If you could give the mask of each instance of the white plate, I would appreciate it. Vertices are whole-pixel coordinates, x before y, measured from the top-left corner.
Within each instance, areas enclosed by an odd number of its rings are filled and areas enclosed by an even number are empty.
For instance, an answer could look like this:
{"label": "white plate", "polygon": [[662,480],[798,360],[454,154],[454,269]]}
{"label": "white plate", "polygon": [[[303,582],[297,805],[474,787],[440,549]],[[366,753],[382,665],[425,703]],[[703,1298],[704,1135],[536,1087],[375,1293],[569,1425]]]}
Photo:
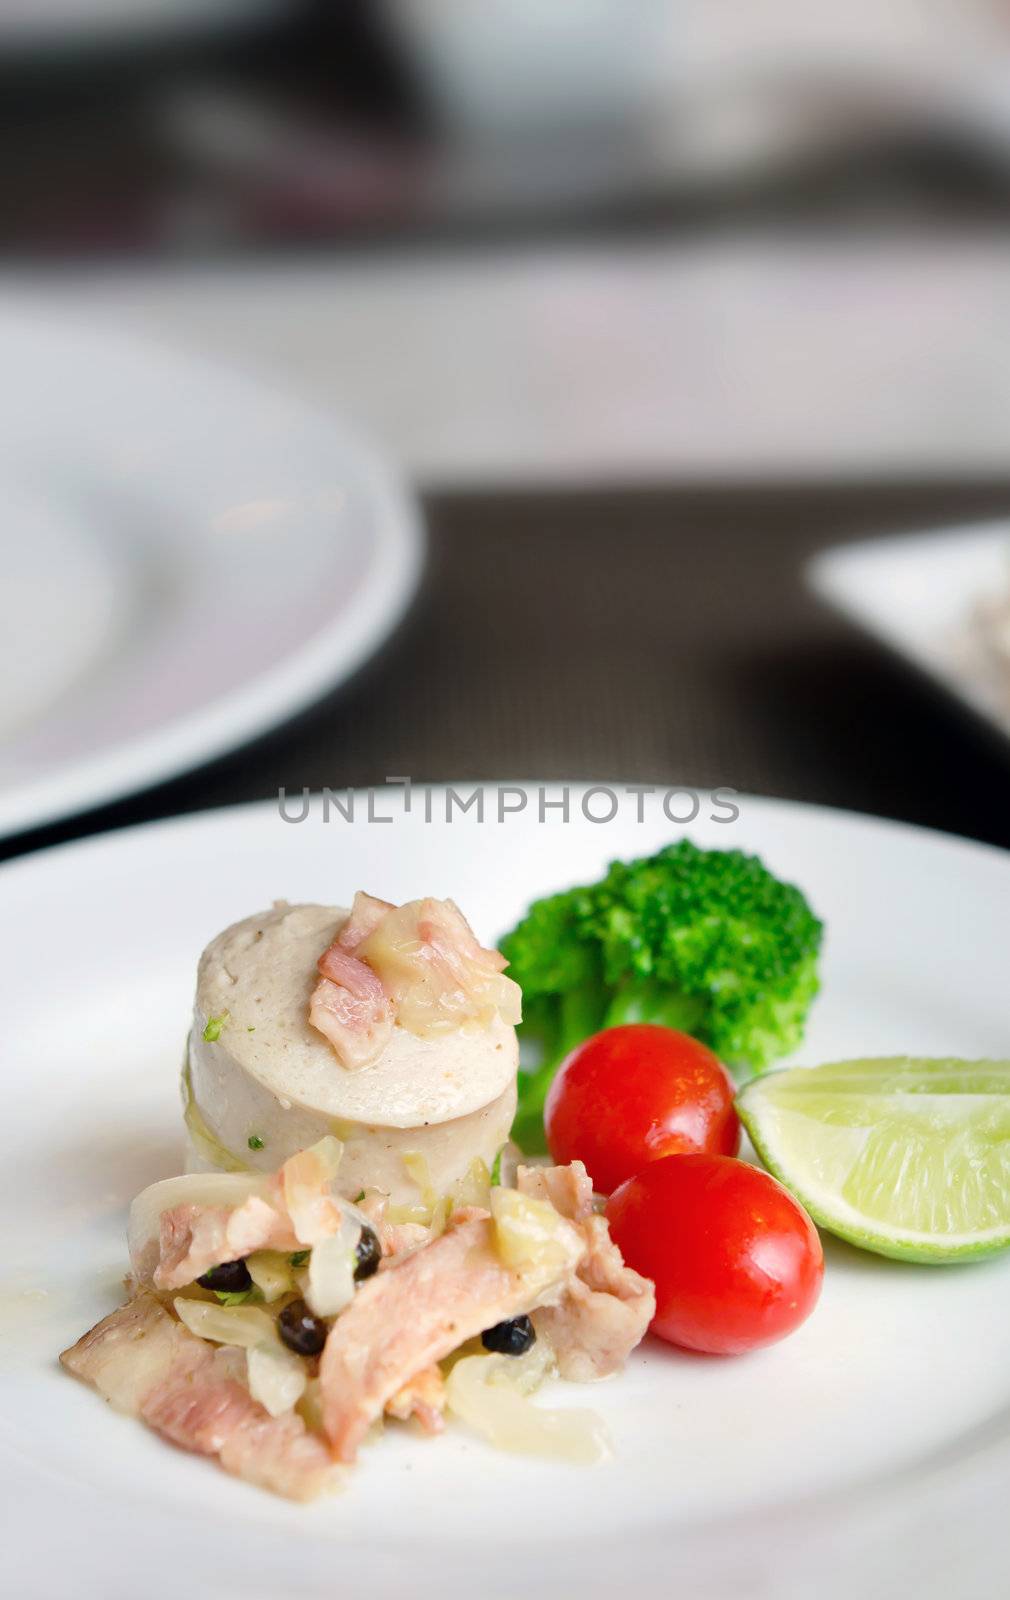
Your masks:
{"label": "white plate", "polygon": [[337,419],[213,366],[70,320],[9,305],[0,308],[4,377],[0,399],[0,834],[16,832],[166,779],[259,735],[350,675],[394,626],[416,588],[423,542],[414,505],[390,468]]}
{"label": "white plate", "polygon": [[281,9],[282,0],[6,0],[0,22],[0,47],[49,48],[62,52],[91,45],[147,43],[220,29],[238,28],[260,20],[267,20]]}
{"label": "white plate", "polygon": [[[614,1434],[616,1459],[585,1470],[497,1455],[459,1430],[431,1442],[391,1428],[366,1454],[345,1495],[305,1509],[270,1499],[122,1419],[56,1368],[55,1354],[117,1302],[126,1202],[140,1186],[177,1168],[181,1146],[177,1074],[199,948],[223,924],[278,896],[343,899],[359,884],[396,899],[432,891],[457,897],[483,935],[496,935],[539,893],[598,872],[610,857],[649,850],[679,833],[651,798],[640,825],[630,796],[608,826],[581,821],[580,790],[572,790],[573,821],[529,807],[506,821],[428,820],[418,793],[407,817],[388,794],[374,808],[392,823],[344,820],[283,822],[271,803],[150,826],[29,857],[0,871],[0,916],[7,931],[1,1213],[4,1223],[0,1382],[0,1491],[6,1515],[4,1570],[13,1594],[55,1600],[68,1594],[179,1600],[179,1596],[468,1596],[684,1595],[769,1597],[938,1596],[982,1596],[1003,1592],[1010,1399],[1010,1260],[946,1269],[893,1264],[828,1241],[824,1296],[810,1321],[785,1343],[744,1360],[702,1359],[654,1345],[639,1352],[624,1375],[593,1390],[556,1385],[556,1403],[596,1406]],[[1006,911],[1010,857],[990,848],[853,815],[743,798],[737,823],[693,825],[690,836],[718,846],[748,846],[803,886],[828,923],[824,982],[802,1058],[812,1061],[855,1052],[1008,1053]]]}
{"label": "white plate", "polygon": [[837,546],[817,554],[807,566],[807,579],[815,592],[1005,736],[1010,738],[1010,669],[999,670],[988,656],[973,619],[978,604],[1005,594],[1010,583],[1010,525],[1002,521],[915,535],[903,535]]}

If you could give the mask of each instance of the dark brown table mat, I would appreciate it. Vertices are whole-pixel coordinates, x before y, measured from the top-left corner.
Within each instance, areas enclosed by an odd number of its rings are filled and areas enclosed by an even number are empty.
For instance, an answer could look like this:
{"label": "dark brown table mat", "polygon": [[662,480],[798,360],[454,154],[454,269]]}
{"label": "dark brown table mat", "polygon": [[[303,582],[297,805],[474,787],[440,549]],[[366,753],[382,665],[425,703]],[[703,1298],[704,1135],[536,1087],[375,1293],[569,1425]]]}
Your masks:
{"label": "dark brown table mat", "polygon": [[751,488],[431,495],[426,502],[431,557],[418,602],[397,635],[357,679],[275,734],[184,779],[6,844],[5,854],[132,822],[300,789],[374,784],[395,773],[428,783],[450,778],[589,778],[710,785],[838,805],[944,828],[1010,846],[1010,752],[805,592],[801,569],[813,551],[835,541],[1010,512],[1010,481],[1000,484],[870,487]]}

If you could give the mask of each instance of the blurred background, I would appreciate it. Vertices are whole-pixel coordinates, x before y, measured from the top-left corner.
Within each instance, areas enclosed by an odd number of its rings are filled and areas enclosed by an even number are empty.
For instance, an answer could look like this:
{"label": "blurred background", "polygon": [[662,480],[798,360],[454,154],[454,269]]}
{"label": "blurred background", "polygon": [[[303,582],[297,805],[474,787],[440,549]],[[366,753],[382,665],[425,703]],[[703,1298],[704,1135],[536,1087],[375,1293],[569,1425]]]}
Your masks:
{"label": "blurred background", "polygon": [[[1006,797],[1010,662],[1003,535],[957,532],[1010,508],[1010,8],[1000,0],[860,0],[832,9],[783,0],[258,0],[8,0],[0,15],[0,370],[5,373],[0,481],[7,594],[0,792],[14,793],[7,853],[99,827],[298,787],[450,778],[563,777],[720,784],[883,812],[1010,844]],[[201,450],[227,452],[236,472],[268,455],[244,420],[252,395],[276,394],[363,431],[420,502],[429,538],[417,598],[418,541],[387,553],[387,603],[358,647],[233,730],[159,762],[116,768],[120,747],[201,711],[189,696],[173,703],[170,651],[151,689],[136,639],[154,633],[200,555],[207,503],[178,509],[192,524],[185,544],[153,514],[187,477],[196,400],[223,394],[224,372],[235,386],[200,427]],[[137,392],[159,391],[148,425],[163,441],[111,546],[100,497],[62,494],[58,534],[48,524],[68,464],[122,485],[123,462],[100,453],[131,410],[124,379],[112,404],[105,345],[131,354]],[[809,561],[829,546],[905,534],[901,554],[811,581]],[[304,595],[287,594],[281,562],[255,626],[280,632],[267,677],[283,669]],[[198,659],[209,705],[231,649],[219,607]],[[348,444],[300,466],[318,494],[340,491]],[[975,722],[903,670],[857,623],[974,707]],[[954,530],[923,579],[911,536],[934,527]],[[58,784],[99,749],[109,757],[104,785]],[[344,564],[364,535],[354,513],[333,535]],[[96,562],[74,562],[95,546],[110,597],[95,607]],[[116,675],[142,695],[127,717],[116,704]],[[196,632],[189,621],[173,637],[193,668]],[[246,498],[274,505],[265,467]],[[67,661],[45,684],[57,637]]]}

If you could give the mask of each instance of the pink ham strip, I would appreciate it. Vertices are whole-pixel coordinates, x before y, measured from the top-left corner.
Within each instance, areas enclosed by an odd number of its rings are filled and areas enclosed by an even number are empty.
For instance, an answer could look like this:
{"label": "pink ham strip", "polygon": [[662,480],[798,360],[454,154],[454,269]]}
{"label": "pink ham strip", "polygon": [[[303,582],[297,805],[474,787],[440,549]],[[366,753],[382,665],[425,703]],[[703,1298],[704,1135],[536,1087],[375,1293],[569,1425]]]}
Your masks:
{"label": "pink ham strip", "polygon": [[583,1162],[575,1161],[567,1165],[530,1167],[520,1165],[517,1169],[516,1186],[523,1194],[546,1201],[568,1220],[580,1223],[593,1215],[593,1192],[591,1179]]}
{"label": "pink ham strip", "polygon": [[400,1391],[388,1401],[385,1408],[386,1414],[402,1421],[408,1421],[412,1416],[416,1418],[424,1432],[431,1435],[444,1431],[444,1410],[446,1402],[445,1384],[440,1368],[435,1364],[415,1374]]}
{"label": "pink ham strip", "polygon": [[532,1315],[537,1332],[546,1338],[555,1351],[561,1376],[572,1381],[587,1382],[618,1372],[644,1336],[656,1311],[653,1283],[625,1265],[603,1217],[592,1217],[580,1225],[589,1247],[578,1272],[557,1305],[539,1309]]}
{"label": "pink ham strip", "polygon": [[447,1003],[460,1012],[460,1020],[465,1020],[467,1014],[498,1011],[505,1022],[513,1026],[521,1022],[521,993],[517,984],[502,976],[507,963],[500,952],[482,947],[466,919],[453,901],[427,898],[416,903],[417,931],[420,947],[417,957],[418,981],[424,985],[432,974],[444,991]]}
{"label": "pink ham strip", "polygon": [[538,1334],[542,1334],[554,1348],[562,1377],[574,1381],[589,1381],[618,1372],[645,1334],[655,1313],[654,1284],[625,1265],[619,1249],[610,1238],[607,1220],[592,1213],[592,1186],[582,1162],[551,1168],[518,1167],[517,1188],[523,1193],[547,1201],[577,1225],[587,1247],[576,1273],[556,1304],[538,1309],[533,1318]]}
{"label": "pink ham strip", "polygon": [[370,895],[363,891],[356,891],[353,901],[350,914],[340,931],[335,942],[343,951],[353,954],[361,943],[371,935],[389,912],[394,909],[392,903]]}
{"label": "pink ham strip", "polygon": [[317,965],[321,975],[310,998],[309,1023],[325,1036],[346,1068],[356,1070],[373,1062],[386,1047],[393,1029],[393,1009],[379,978],[367,964],[341,947],[338,940],[323,953]]}
{"label": "pink ham strip", "polygon": [[501,974],[509,964],[499,951],[482,947],[459,907],[450,899],[440,900],[429,897],[417,903],[418,911],[418,933],[421,940],[430,945],[449,969],[465,979],[467,966],[477,967],[493,974]]}
{"label": "pink ham strip", "polygon": [[317,964],[320,976],[310,1000],[309,1023],[326,1037],[345,1067],[352,1070],[376,1060],[388,1043],[393,1027],[393,1011],[378,975],[354,953],[393,908],[390,903],[359,891],[354,896],[351,912],[332,944],[323,953]]}
{"label": "pink ham strip", "polygon": [[[409,1253],[361,1286],[353,1301],[333,1325],[321,1358],[320,1377],[324,1428],[340,1461],[352,1462],[371,1423],[411,1379],[490,1326],[529,1311],[546,1296],[542,1285],[536,1295],[521,1275],[506,1268],[495,1251],[493,1223],[483,1212],[472,1210],[461,1212],[446,1232],[422,1248]],[[572,1229],[570,1258],[555,1282],[565,1283],[581,1256],[582,1242]]]}
{"label": "pink ham strip", "polygon": [[258,1250],[294,1251],[338,1230],[342,1213],[329,1192],[330,1172],[311,1148],[293,1155],[277,1172],[263,1180],[263,1195],[253,1194],[235,1208],[186,1202],[161,1213],[156,1261],[150,1262],[148,1249],[132,1263],[135,1276],[163,1291],[186,1286],[218,1264],[240,1259]]}
{"label": "pink ham strip", "polygon": [[153,1283],[157,1288],[166,1290],[185,1286],[201,1276],[214,1266],[239,1259],[259,1249],[296,1250],[300,1247],[288,1215],[255,1195],[236,1208],[183,1204],[162,1213],[159,1225],[159,1261],[153,1272]]}
{"label": "pink ham strip", "polygon": [[59,1358],[66,1369],[91,1385],[116,1408],[142,1419],[155,1431],[189,1452],[216,1457],[227,1472],[293,1500],[308,1501],[333,1484],[337,1476],[324,1441],[308,1432],[301,1418],[292,1412],[274,1419],[252,1398],[240,1377],[244,1364],[240,1353],[214,1347],[193,1335],[150,1295],[142,1294],[101,1321]]}
{"label": "pink ham strip", "polygon": [[389,1267],[392,1258],[427,1244],[431,1236],[431,1228],[419,1223],[390,1223],[386,1219],[389,1202],[388,1196],[377,1190],[369,1190],[358,1204],[358,1208],[369,1220],[379,1240],[384,1259],[379,1269]]}
{"label": "pink ham strip", "polygon": [[351,1071],[375,1062],[388,1043],[395,1020],[419,1034],[446,1031],[472,1020],[487,1024],[497,1012],[505,1023],[515,1025],[522,1018],[519,986],[502,974],[507,963],[498,951],[482,948],[465,918],[452,901],[427,898],[397,907],[358,891],[347,921],[317,963],[320,977],[310,998],[309,1021],[330,1043],[342,1064]]}

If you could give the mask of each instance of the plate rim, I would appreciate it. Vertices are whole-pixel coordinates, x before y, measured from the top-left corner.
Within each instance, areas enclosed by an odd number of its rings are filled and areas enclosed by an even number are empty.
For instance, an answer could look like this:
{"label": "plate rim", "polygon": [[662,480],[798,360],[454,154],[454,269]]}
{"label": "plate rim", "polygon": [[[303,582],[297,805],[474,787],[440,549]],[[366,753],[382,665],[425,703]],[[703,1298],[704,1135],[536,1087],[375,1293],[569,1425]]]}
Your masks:
{"label": "plate rim", "polygon": [[[877,1478],[801,1501],[808,1520],[801,1546],[782,1556],[782,1569],[759,1566],[752,1571],[754,1597],[796,1600],[814,1589],[788,1586],[793,1560],[822,1559],[852,1530],[861,1536],[851,1563],[839,1559],[835,1572],[821,1566],[823,1600],[843,1600],[854,1578],[895,1578],[897,1569],[872,1567],[876,1548],[901,1568],[911,1557],[922,1507],[955,1495],[972,1517],[984,1497],[999,1488],[994,1460],[1005,1462],[1006,1439],[971,1439],[967,1452],[945,1450],[892,1481]],[[277,818],[275,801],[264,799],[147,821],[81,839],[65,841],[6,863],[0,884],[20,876],[22,892],[30,883],[31,875],[61,870],[65,851],[82,857],[180,842],[196,831]],[[898,835],[964,859],[1009,862],[1010,852],[1000,846],[916,824],[837,807],[740,792],[737,799],[757,813],[826,824],[841,823],[873,834]],[[772,1549],[771,1531],[781,1524],[787,1534],[796,1527],[782,1507],[743,1512],[732,1524],[741,1559]],[[704,1518],[685,1532],[681,1554],[686,1563],[705,1562],[713,1526]],[[446,1583],[438,1590],[446,1600],[470,1591],[454,1583],[466,1566],[466,1548],[453,1549],[451,1540],[446,1551]],[[516,1572],[526,1572],[526,1563],[543,1564],[545,1594],[553,1588],[550,1546],[526,1547],[518,1540]],[[973,1577],[993,1577],[999,1549],[996,1540],[973,1552]],[[381,1600],[402,1592],[402,1584],[388,1573],[375,1575],[374,1593]],[[643,1541],[644,1555],[658,1563],[672,1548],[649,1537]],[[650,1597],[667,1593],[656,1567],[656,1579],[647,1579],[640,1592]],[[724,1592],[702,1584],[692,1592],[701,1600],[724,1600]],[[169,1516],[182,1524],[177,1511],[154,1504],[150,1513],[162,1525]],[[612,1590],[579,1581],[579,1593],[592,1600]],[[939,1514],[933,1529],[945,1552],[950,1551],[949,1523],[944,1537]],[[943,1589],[921,1585],[922,1600],[937,1600]],[[501,1600],[514,1590],[491,1586],[488,1600]],[[962,1591],[968,1600],[986,1591],[968,1581]],[[575,780],[568,786],[573,795],[597,785]],[[323,1592],[310,1583],[299,1590],[310,1600]],[[629,1554],[627,1575],[646,1576]],[[416,1581],[419,1595],[432,1593],[422,1574]],[[547,791],[560,789],[564,779],[542,782]],[[47,1587],[38,1592],[54,1600],[60,1589]],[[383,786],[383,793],[403,796],[398,786]],[[398,1551],[392,1557],[406,1564],[410,1552]],[[505,780],[482,780],[485,789]],[[225,1581],[219,1593],[236,1593]],[[536,780],[526,780],[523,787],[540,787]],[[431,784],[432,792],[444,791],[444,785]],[[714,1579],[727,1578],[721,1566]]]}
{"label": "plate rim", "polygon": [[[131,841],[148,834],[181,832],[206,826],[213,820],[238,822],[259,813],[275,812],[276,798],[262,797],[154,817],[47,844],[0,861],[0,885],[9,881],[10,877],[67,852],[97,852],[114,849],[120,840]],[[959,852],[980,852],[1004,863],[1010,860],[1010,847],[940,828],[851,808],[742,790],[733,790],[734,800],[747,807],[812,815],[905,835],[921,836]],[[462,788],[515,788],[552,793],[566,788],[571,796],[603,786],[620,790],[629,786],[630,780],[610,777],[593,780],[531,777],[470,778],[457,776],[412,786],[435,795]],[[403,799],[402,785],[379,783],[371,786],[353,785],[336,789],[342,794]],[[710,799],[715,790],[706,786],[688,785],[701,800]],[[310,806],[313,810],[323,799],[323,789],[307,790]],[[663,788],[666,780],[657,780],[656,790]],[[678,788],[672,780],[666,787]]]}
{"label": "plate rim", "polygon": [[[14,840],[22,834],[125,799],[195,770],[267,734],[350,679],[396,630],[418,591],[429,545],[419,501],[394,463],[340,413],[306,401],[288,390],[286,396],[308,422],[326,420],[335,438],[353,459],[374,517],[373,559],[352,605],[323,625],[296,649],[239,686],[167,721],[159,728],[117,744],[96,757],[74,760],[39,778],[0,789],[0,841]],[[278,391],[241,370],[194,358],[193,371],[217,373],[277,395]],[[160,343],[145,339],[144,348],[157,360],[167,354]],[[187,352],[172,351],[174,358],[187,360]]]}

